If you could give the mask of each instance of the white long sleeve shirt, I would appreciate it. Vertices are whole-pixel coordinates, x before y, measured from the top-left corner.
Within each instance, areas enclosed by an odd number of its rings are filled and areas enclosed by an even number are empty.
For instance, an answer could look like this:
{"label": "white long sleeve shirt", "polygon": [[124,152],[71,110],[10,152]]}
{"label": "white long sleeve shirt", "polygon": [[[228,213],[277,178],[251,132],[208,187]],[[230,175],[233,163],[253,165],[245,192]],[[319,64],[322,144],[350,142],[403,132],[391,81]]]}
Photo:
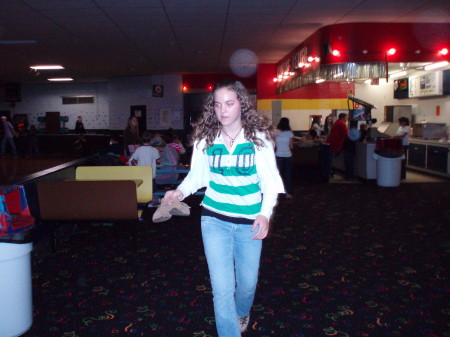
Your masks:
{"label": "white long sleeve shirt", "polygon": [[258,132],[258,137],[264,141],[265,146],[258,148],[251,142],[247,141],[241,133],[229,151],[226,147],[224,140],[221,135],[216,138],[212,147],[203,151],[206,142],[203,140],[194,144],[190,172],[178,188],[185,197],[206,186],[205,196],[202,203],[203,207],[217,213],[233,217],[240,217],[248,219],[255,219],[258,214],[264,215],[269,220],[277,201],[278,193],[284,193],[284,188],[276,164],[273,144],[265,138],[264,134]]}

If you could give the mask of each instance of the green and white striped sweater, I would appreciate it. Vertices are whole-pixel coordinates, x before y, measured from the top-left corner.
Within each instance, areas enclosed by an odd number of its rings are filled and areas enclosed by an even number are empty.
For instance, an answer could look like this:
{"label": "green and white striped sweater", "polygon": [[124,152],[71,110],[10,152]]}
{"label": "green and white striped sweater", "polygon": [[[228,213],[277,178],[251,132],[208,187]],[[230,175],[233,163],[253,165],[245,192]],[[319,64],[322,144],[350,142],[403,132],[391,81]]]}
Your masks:
{"label": "green and white striped sweater", "polygon": [[210,173],[210,183],[203,201],[203,206],[212,210],[218,211],[219,213],[237,217],[254,218],[260,212],[262,199],[255,161],[255,147],[253,143],[248,142],[239,144],[234,148],[231,154],[224,144],[215,144],[206,151],[208,158]]}
{"label": "green and white striped sweater", "polygon": [[213,146],[205,151],[205,140],[194,143],[190,172],[178,188],[186,197],[203,187],[206,187],[205,196],[202,205],[213,212],[233,217],[239,217],[249,219],[255,219],[260,213],[269,219],[276,203],[278,193],[284,193],[284,187],[276,165],[273,144],[261,133],[257,133],[258,137],[264,141],[265,146],[257,148],[253,143],[246,140],[242,134],[237,139],[230,152],[226,147],[220,133],[215,140]]}

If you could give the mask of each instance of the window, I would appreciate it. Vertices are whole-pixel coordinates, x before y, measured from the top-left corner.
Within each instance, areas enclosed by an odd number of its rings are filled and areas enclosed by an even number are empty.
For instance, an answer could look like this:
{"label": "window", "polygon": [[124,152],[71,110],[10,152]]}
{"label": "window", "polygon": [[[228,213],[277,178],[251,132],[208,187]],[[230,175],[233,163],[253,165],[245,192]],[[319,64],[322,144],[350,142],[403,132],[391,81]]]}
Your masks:
{"label": "window", "polygon": [[94,96],[73,96],[69,97],[62,97],[62,104],[93,104],[94,102]]}

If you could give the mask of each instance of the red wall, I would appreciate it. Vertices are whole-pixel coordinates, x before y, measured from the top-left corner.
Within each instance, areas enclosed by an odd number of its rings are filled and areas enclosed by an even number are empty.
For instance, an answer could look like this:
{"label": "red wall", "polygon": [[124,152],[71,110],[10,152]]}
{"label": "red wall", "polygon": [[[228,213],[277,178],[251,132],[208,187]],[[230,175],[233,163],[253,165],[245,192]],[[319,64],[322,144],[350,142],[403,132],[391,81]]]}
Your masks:
{"label": "red wall", "polygon": [[259,64],[257,70],[257,99],[274,99],[276,95],[276,84],[273,80],[276,76],[276,64]]}

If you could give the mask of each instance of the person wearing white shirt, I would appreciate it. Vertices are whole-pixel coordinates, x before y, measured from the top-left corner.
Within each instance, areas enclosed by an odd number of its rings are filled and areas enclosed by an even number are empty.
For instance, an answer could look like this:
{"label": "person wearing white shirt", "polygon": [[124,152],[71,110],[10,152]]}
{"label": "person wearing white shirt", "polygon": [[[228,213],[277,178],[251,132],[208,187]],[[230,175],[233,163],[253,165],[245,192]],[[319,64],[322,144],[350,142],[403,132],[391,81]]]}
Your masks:
{"label": "person wearing white shirt", "polygon": [[409,144],[409,139],[411,135],[411,131],[409,119],[406,117],[400,117],[399,120],[399,125],[400,125],[396,133],[396,137],[402,139],[402,144],[404,151],[404,159],[402,160],[401,179],[405,179],[406,177],[406,167],[407,159]]}
{"label": "person wearing white shirt", "polygon": [[150,145],[151,135],[149,131],[145,131],[142,138],[143,142],[143,145],[137,148],[128,161],[128,165],[132,165],[134,162],[138,166],[152,166],[152,172],[153,178],[155,178],[156,172],[156,162],[160,157],[159,151],[154,147]]}
{"label": "person wearing white shirt", "polygon": [[262,244],[263,239],[268,235],[270,219],[279,193],[284,193],[283,183],[277,169],[273,144],[270,132],[270,125],[266,118],[256,110],[248,92],[240,81],[224,81],[218,83],[205,101],[202,117],[194,124],[193,141],[193,152],[190,172],[176,190],[165,192],[169,205],[173,198],[182,200],[202,187],[206,188],[202,204],[201,228],[205,254],[209,270],[212,289],[216,327],[219,337],[240,337],[248,326],[257,284]]}
{"label": "person wearing white shirt", "polygon": [[291,200],[292,196],[292,154],[294,134],[291,130],[290,126],[289,119],[285,117],[280,119],[277,128],[275,138],[276,151],[275,151],[277,166],[281,176],[282,177],[286,192],[286,198]]}

